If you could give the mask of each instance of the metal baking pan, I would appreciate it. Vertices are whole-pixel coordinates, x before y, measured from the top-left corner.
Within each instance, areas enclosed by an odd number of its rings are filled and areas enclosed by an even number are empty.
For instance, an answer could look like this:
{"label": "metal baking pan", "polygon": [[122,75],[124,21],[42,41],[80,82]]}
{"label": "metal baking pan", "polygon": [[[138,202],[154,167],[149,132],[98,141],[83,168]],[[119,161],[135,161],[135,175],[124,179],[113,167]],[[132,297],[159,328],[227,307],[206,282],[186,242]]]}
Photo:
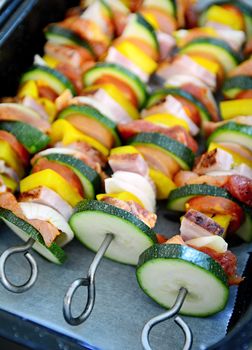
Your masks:
{"label": "metal baking pan", "polygon": [[[142,325],[150,318],[164,310],[149,300],[138,287],[134,274],[134,268],[115,263],[104,259],[98,271],[97,278],[97,300],[92,316],[84,325],[75,328],[67,325],[64,329],[64,321],[62,313],[63,296],[70,282],[77,277],[84,275],[94,255],[77,242],[73,242],[65,248],[70,260],[61,267],[50,264],[35,254],[40,269],[37,283],[32,289],[23,295],[14,295],[6,291],[0,285],[0,336],[21,344],[27,347],[45,350],[52,349],[67,349],[136,350],[141,349],[140,337]],[[0,36],[0,96],[14,95],[16,90],[21,73],[31,65],[34,54],[42,52],[44,41],[42,30],[46,24],[63,18],[66,8],[76,5],[79,1],[47,0],[28,0],[22,2],[16,10],[4,24]],[[221,339],[211,338],[211,334],[207,332],[206,342],[196,342],[194,349],[249,349],[252,345],[252,258],[249,258],[244,274],[246,278],[239,288],[234,311],[232,306],[230,313],[231,317],[229,322],[227,335]],[[0,223],[0,254],[5,248],[20,243],[19,239]],[[169,348],[166,342],[169,337],[170,324],[164,324],[154,334],[155,349]],[[161,205],[157,231],[174,233],[178,225],[170,221]],[[208,319],[195,319],[192,327],[196,334],[201,333],[201,327],[207,330],[212,321]],[[12,272],[17,268],[26,268],[23,261],[12,261],[13,265]],[[216,326],[221,320],[221,315],[216,317]],[[178,348],[183,346],[178,334]],[[59,327],[62,322],[63,326]]]}

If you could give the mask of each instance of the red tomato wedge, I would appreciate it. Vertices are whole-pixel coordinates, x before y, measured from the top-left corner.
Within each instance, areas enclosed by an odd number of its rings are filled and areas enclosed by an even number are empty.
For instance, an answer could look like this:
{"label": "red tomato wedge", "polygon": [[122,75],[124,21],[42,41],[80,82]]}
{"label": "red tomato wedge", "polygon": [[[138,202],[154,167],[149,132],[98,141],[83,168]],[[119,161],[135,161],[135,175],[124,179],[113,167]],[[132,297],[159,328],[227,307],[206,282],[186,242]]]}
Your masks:
{"label": "red tomato wedge", "polygon": [[175,175],[174,174],[180,170],[180,167],[178,163],[170,156],[164,151],[160,149],[156,148],[146,145],[134,145],[135,148],[142,154],[144,158],[147,162],[150,167],[160,171],[166,175],[167,176],[171,178]]}
{"label": "red tomato wedge", "polygon": [[228,73],[228,77],[240,76],[241,75],[252,76],[252,60],[250,59],[247,60],[243,62],[239,65],[233,69]]}
{"label": "red tomato wedge", "polygon": [[[71,81],[75,88],[78,94],[80,94],[83,88],[82,77],[82,70],[79,68],[74,67],[70,64],[65,62],[60,62],[56,67],[56,69],[62,73],[64,75]],[[90,62],[92,61],[88,61],[88,66],[89,64],[92,66]]]}
{"label": "red tomato wedge", "polygon": [[135,37],[130,37],[124,38],[122,35],[122,37],[115,40],[113,44],[116,47],[117,42],[118,44],[122,42],[129,42],[133,44],[143,51],[144,53],[153,59],[153,60],[158,61],[159,57],[157,52],[145,41]]}
{"label": "red tomato wedge", "polygon": [[238,285],[244,279],[241,277],[236,275],[237,265],[237,259],[235,255],[230,251],[229,250],[224,253],[219,253],[212,249],[207,247],[202,247],[200,248],[196,247],[192,247],[210,256],[221,265],[226,274],[227,274],[229,285]]}
{"label": "red tomato wedge", "polygon": [[167,240],[167,238],[161,234],[156,233],[156,237],[159,244],[162,244],[166,242]]}
{"label": "red tomato wedge", "polygon": [[245,90],[247,91],[242,91],[234,97],[237,99],[252,99],[252,90]]}
{"label": "red tomato wedge", "polygon": [[84,196],[84,192],[83,187],[79,179],[75,173],[69,168],[66,166],[62,164],[56,163],[58,162],[48,160],[45,158],[40,158],[35,164],[32,169],[32,173],[35,173],[46,169],[50,169],[53,170],[63,177],[83,198]]}
{"label": "red tomato wedge", "polygon": [[252,52],[252,38],[248,40],[245,46],[244,50],[244,54],[246,55],[250,55]]}
{"label": "red tomato wedge", "polygon": [[160,9],[156,7],[152,6],[143,7],[145,6],[143,6],[140,11],[141,14],[146,15],[150,15],[154,17],[158,24],[158,29],[163,32],[168,34],[172,34],[177,28],[177,24],[175,19],[171,16]]}
{"label": "red tomato wedge", "polygon": [[126,26],[128,17],[127,14],[124,13],[119,11],[119,10],[114,9],[113,12],[114,15],[113,18],[115,29],[115,36],[117,37],[121,35]]}
{"label": "red tomato wedge", "polygon": [[88,50],[83,47],[82,47],[75,45],[61,45],[49,42],[47,42],[44,48],[46,54],[52,57],[53,57],[61,62],[69,63],[70,64],[76,68],[81,67],[87,61],[93,61],[93,56]]}
{"label": "red tomato wedge", "polygon": [[29,165],[29,154],[28,152],[21,143],[17,140],[15,136],[8,132],[1,130],[0,131],[0,140],[3,140],[9,143],[12,149],[17,153],[18,157],[26,167],[27,166]]}
{"label": "red tomato wedge", "polygon": [[233,175],[228,177],[228,180],[224,187],[228,190],[227,191],[231,193],[231,195],[243,203],[247,205],[252,207],[252,180],[244,176],[237,175]]}
{"label": "red tomato wedge", "polygon": [[46,98],[54,102],[58,95],[53,89],[48,86],[44,85],[39,85],[38,83],[38,92],[40,97],[42,98]]}
{"label": "red tomato wedge", "polygon": [[118,88],[132,104],[134,106],[137,108],[138,104],[138,100],[136,95],[133,90],[132,90],[128,84],[115,77],[108,74],[109,75],[104,75],[95,81],[94,84],[102,84],[100,85],[107,84],[111,84]]}
{"label": "red tomato wedge", "polygon": [[98,121],[94,119],[82,115],[74,114],[72,115],[71,115],[66,118],[74,127],[82,132],[87,135],[92,137],[104,145],[106,148],[111,149],[114,143],[114,139],[112,135],[106,127]]}

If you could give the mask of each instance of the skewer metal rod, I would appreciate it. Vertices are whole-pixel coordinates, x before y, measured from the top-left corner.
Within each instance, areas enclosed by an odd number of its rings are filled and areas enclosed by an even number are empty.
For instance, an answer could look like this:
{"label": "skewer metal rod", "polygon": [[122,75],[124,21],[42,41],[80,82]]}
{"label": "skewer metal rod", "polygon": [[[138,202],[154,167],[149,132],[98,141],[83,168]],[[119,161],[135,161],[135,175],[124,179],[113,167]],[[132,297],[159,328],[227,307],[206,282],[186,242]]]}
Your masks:
{"label": "skewer metal rod", "polygon": [[[94,306],[95,302],[95,274],[100,262],[109,246],[114,238],[113,234],[108,233],[105,238],[95,256],[89,268],[88,273],[86,278],[80,278],[75,280],[70,286],[65,295],[63,305],[63,314],[66,321],[67,322],[72,325],[78,325],[84,322],[90,315]],[[82,313],[77,317],[73,317],[71,308],[73,301],[73,297],[77,290],[80,286],[87,286],[87,301],[84,309]]]}
{"label": "skewer metal rod", "polygon": [[[180,288],[178,295],[174,304],[172,308],[166,312],[154,317],[154,318],[150,319],[145,325],[143,329],[141,339],[144,350],[152,350],[151,345],[150,347],[149,335],[152,328],[156,325],[171,318],[179,312],[183,304],[185,299],[188,292],[186,288]],[[193,339],[191,331],[188,325],[179,317],[175,317],[175,321],[182,329],[184,333],[185,337],[185,342],[183,348],[183,350],[188,350],[191,348],[192,344],[192,339]]]}
{"label": "skewer metal rod", "polygon": [[[16,293],[23,293],[29,289],[33,286],[37,279],[38,273],[38,269],[36,261],[32,255],[28,251],[34,244],[35,240],[31,237],[26,243],[22,245],[9,248],[3,252],[0,258],[0,280],[3,286],[9,291]],[[17,254],[19,253],[24,253],[24,256],[27,260],[30,266],[30,275],[27,281],[20,285],[16,285],[11,282],[8,278],[6,272],[6,265],[7,261],[11,255]]]}

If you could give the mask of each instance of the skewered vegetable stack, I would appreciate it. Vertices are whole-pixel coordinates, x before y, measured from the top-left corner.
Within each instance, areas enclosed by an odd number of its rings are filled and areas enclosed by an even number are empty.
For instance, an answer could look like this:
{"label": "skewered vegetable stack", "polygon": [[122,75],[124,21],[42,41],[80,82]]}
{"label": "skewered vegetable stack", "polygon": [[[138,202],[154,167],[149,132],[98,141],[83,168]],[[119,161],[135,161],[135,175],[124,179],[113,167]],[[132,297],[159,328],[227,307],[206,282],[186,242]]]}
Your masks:
{"label": "skewered vegetable stack", "polygon": [[[241,281],[235,277],[235,257],[227,252],[227,245],[221,236],[228,232],[237,231],[242,224],[248,225],[251,220],[249,201],[239,198],[232,192],[230,182],[251,166],[242,160],[237,162],[240,152],[222,144],[235,134],[239,128],[243,135],[243,150],[246,141],[251,141],[250,129],[242,130],[239,125],[234,131],[231,126],[218,128],[210,137],[209,150],[194,167],[194,155],[199,147],[193,138],[201,130],[218,125],[219,113],[212,93],[222,84],[225,77],[240,61],[238,52],[244,40],[244,34],[232,24],[220,29],[208,21],[208,26],[174,33],[180,52],[171,60],[171,51],[175,43],[170,34],[184,24],[181,4],[175,9],[170,1],[164,9],[163,1],[155,5],[150,1],[144,1],[138,12],[129,16],[129,10],[123,5],[117,8],[108,2],[97,1],[79,16],[71,16],[61,23],[48,26],[46,30],[47,41],[44,58],[36,57],[36,64],[23,76],[19,96],[28,108],[36,111],[47,124],[43,131],[50,134],[50,148],[37,154],[32,160],[32,170],[30,175],[21,181],[21,205],[11,199],[15,207],[22,210],[19,219],[49,221],[49,214],[45,217],[40,206],[31,216],[32,205],[45,201],[47,208],[56,209],[67,220],[73,208],[82,198],[89,198],[79,204],[69,222],[76,234],[90,249],[97,250],[105,234],[111,231],[116,237],[115,242],[107,252],[108,257],[127,263],[136,264],[137,258],[142,251],[155,243],[156,237],[151,229],[155,222],[155,194],[159,200],[168,198],[168,208],[187,212],[182,221],[181,236],[163,246],[154,246],[140,258],[139,270],[155,257],[185,261],[187,252],[193,256],[189,262],[196,266],[198,257],[204,260],[202,282],[209,273],[209,286],[217,278],[215,298],[219,305],[211,305],[209,310],[203,310],[204,315],[218,311],[225,305],[228,293],[227,278],[234,283]],[[157,74],[165,80],[165,87],[148,97],[148,90],[145,84],[158,67]],[[109,163],[114,173],[111,178],[105,179],[105,194],[100,194],[97,201],[92,200],[98,190],[98,184],[106,176],[103,171],[109,153]],[[198,225],[196,232],[204,232],[206,237],[185,237],[182,230],[189,231],[188,226],[196,224],[197,217],[207,223],[206,227]],[[129,17],[128,23],[114,23],[112,19],[120,11]],[[219,174],[209,174],[209,159],[211,163],[210,171],[231,171],[223,185]],[[55,240],[63,229],[59,227],[50,238],[42,235],[44,244]],[[226,259],[233,262],[232,269],[227,270],[222,262]],[[146,290],[144,283],[151,283],[151,278],[139,277],[139,281]],[[152,297],[165,306],[170,304],[159,300],[161,296],[154,291]],[[117,129],[123,140],[131,145],[121,148]],[[31,150],[33,154],[43,149],[44,145]],[[99,217],[99,221],[94,226],[94,217]],[[128,248],[122,252],[117,245]],[[187,183],[193,179],[199,183]],[[95,232],[92,241],[89,234]],[[162,21],[163,16],[167,19],[166,24]],[[230,41],[230,32],[235,40]],[[190,305],[186,313],[191,313]],[[95,63],[97,59],[105,61]]]}

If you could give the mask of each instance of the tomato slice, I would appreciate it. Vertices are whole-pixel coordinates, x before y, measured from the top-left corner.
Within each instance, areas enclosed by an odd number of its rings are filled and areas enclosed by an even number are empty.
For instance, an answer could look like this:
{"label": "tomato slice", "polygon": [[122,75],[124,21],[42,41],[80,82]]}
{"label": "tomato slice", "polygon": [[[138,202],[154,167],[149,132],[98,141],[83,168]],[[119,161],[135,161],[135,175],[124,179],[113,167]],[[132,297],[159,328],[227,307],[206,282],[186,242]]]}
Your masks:
{"label": "tomato slice", "polygon": [[161,234],[156,233],[156,237],[158,242],[158,244],[162,244],[166,242],[167,240],[167,238]]}
{"label": "tomato slice", "polygon": [[244,279],[241,277],[236,275],[237,265],[237,259],[235,255],[230,251],[229,250],[224,253],[219,253],[212,249],[207,247],[200,247],[202,248],[196,247],[192,247],[210,256],[221,265],[226,274],[227,274],[229,285],[233,285],[237,284],[238,285]]}
{"label": "tomato slice", "polygon": [[174,18],[170,15],[164,12],[160,9],[156,7],[152,6],[144,7],[143,5],[143,8],[139,11],[144,15],[148,15],[149,14],[153,16],[157,22],[158,24],[158,29],[163,32],[169,34],[173,33],[176,29],[177,28],[177,24]]}
{"label": "tomato slice", "polygon": [[108,74],[106,75],[104,75],[95,81],[94,84],[102,84],[100,85],[107,84],[111,84],[113,85],[121,91],[130,102],[137,108],[138,106],[138,101],[137,97],[135,93],[130,87],[128,84],[115,77]]}
{"label": "tomato slice", "polygon": [[244,75],[248,76],[252,76],[252,61],[251,59],[247,59],[249,60],[246,60],[242,63],[233,69],[228,73],[228,78],[231,77],[243,75],[244,77]]}
{"label": "tomato slice", "polygon": [[82,115],[74,114],[72,115],[71,115],[66,118],[74,127],[82,132],[87,135],[92,137],[104,145],[106,148],[111,149],[114,143],[114,139],[112,135],[109,130],[98,121],[94,119]]}
{"label": "tomato slice", "polygon": [[242,91],[234,97],[237,99],[252,99],[252,90],[244,90],[246,91]]}
{"label": "tomato slice", "polygon": [[228,199],[220,197],[210,196],[201,196],[192,198],[188,201],[186,206],[186,210],[194,209],[203,213],[212,214],[231,215],[232,217],[228,230],[228,232],[232,233],[236,231],[241,225],[245,218],[242,208],[234,202]]}
{"label": "tomato slice", "polygon": [[117,43],[119,43],[118,44],[122,42],[129,42],[133,44],[143,51],[144,53],[153,59],[153,60],[158,61],[159,57],[157,52],[145,41],[135,37],[130,37],[124,38],[122,35],[122,37],[115,40],[114,43],[115,48]]}
{"label": "tomato slice", "polygon": [[[60,62],[56,67],[56,69],[64,75],[71,81],[75,88],[78,94],[80,94],[83,88],[82,77],[82,71],[80,68],[74,67],[70,64],[65,62]],[[92,61],[88,61],[88,65],[89,67],[92,66],[90,62],[91,62]]]}
{"label": "tomato slice", "polygon": [[237,175],[233,175],[229,177],[228,176],[228,180],[224,187],[230,192],[232,196],[236,198],[240,201],[251,207],[252,207],[252,180],[244,176]]}
{"label": "tomato slice", "polygon": [[58,96],[58,95],[53,89],[48,86],[44,85],[39,85],[38,83],[38,92],[40,97],[42,98],[46,98],[52,101],[53,103],[55,100]]}
{"label": "tomato slice", "polygon": [[246,55],[250,55],[252,52],[252,38],[248,40],[245,46],[244,50],[244,54]]}
{"label": "tomato slice", "polygon": [[63,177],[83,198],[84,196],[84,190],[82,185],[79,179],[75,173],[69,168],[66,166],[62,164],[56,163],[58,162],[48,160],[45,158],[40,158],[35,164],[32,170],[32,174],[46,169],[50,169],[53,170]]}
{"label": "tomato slice", "polygon": [[17,153],[18,157],[26,167],[27,166],[29,165],[29,154],[28,152],[21,143],[17,140],[15,136],[8,132],[3,130],[0,130],[0,140],[3,140],[9,143],[13,150]]}
{"label": "tomato slice", "polygon": [[138,144],[133,146],[141,153],[148,164],[150,168],[152,168],[160,171],[164,174],[170,178],[172,178],[176,172],[180,171],[180,167],[178,163],[169,155],[166,152],[151,146],[147,145],[138,145]]}

